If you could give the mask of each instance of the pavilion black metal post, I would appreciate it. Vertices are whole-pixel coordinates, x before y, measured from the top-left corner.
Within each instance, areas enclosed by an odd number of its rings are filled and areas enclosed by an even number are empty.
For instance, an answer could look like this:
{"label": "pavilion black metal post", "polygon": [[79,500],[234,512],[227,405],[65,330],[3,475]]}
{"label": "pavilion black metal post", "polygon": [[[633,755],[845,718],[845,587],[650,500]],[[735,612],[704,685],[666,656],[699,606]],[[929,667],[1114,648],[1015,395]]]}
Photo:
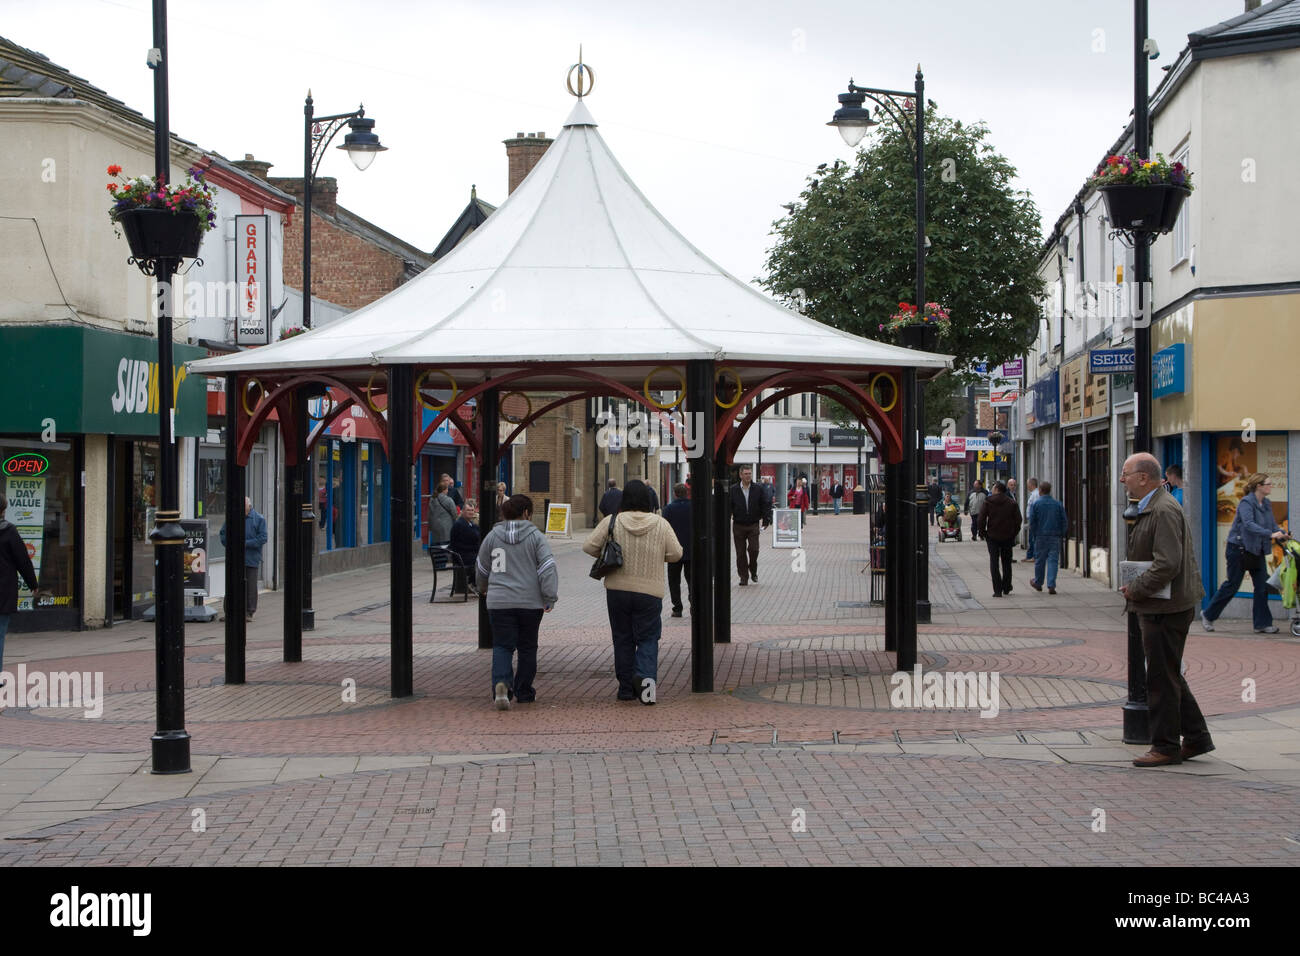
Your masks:
{"label": "pavilion black metal post", "polygon": [[[916,519],[915,478],[917,424],[915,402],[905,402],[903,408],[902,432],[905,445],[899,468],[899,489],[895,497],[899,512],[897,523],[899,530],[899,557],[903,566],[900,583],[900,609],[897,660],[899,670],[911,671],[916,661],[917,627],[918,562],[913,564],[913,556],[917,554],[918,523]],[[917,377],[915,368],[904,368],[902,396],[914,396],[917,388]]]}
{"label": "pavilion black metal post", "polygon": [[[915,82],[916,150],[915,160],[916,248],[916,305],[923,315],[926,307],[925,254],[926,226],[925,171],[925,106],[923,74],[918,63]],[[929,538],[926,509],[918,506],[915,518],[916,565],[915,586],[916,596],[915,609],[916,621],[928,624],[931,620],[928,581],[928,560]],[[925,401],[924,384],[918,381],[914,389],[916,430],[907,440],[916,440],[911,451],[915,462],[913,480],[918,505],[922,500],[925,471]],[[926,336],[923,340],[927,346],[931,344]]]}
{"label": "pavilion black metal post", "polygon": [[284,489],[283,517],[285,529],[284,538],[283,660],[287,662],[301,661],[303,595],[302,590],[302,549],[294,530],[296,524],[295,517],[301,515],[301,503],[305,490],[303,484],[305,445],[306,416],[301,395],[295,390],[288,395],[290,427],[284,430],[285,440]]}
{"label": "pavilion black metal post", "polygon": [[900,583],[902,567],[900,559],[898,523],[900,512],[898,490],[901,486],[900,464],[886,463],[884,467],[885,485],[885,521],[884,525],[885,539],[885,651],[897,651],[900,625],[901,593]]}
{"label": "pavilion black metal post", "polygon": [[820,474],[818,460],[818,450],[821,439],[819,431],[819,395],[815,393],[811,396],[813,404],[814,429],[810,438],[813,449],[813,472],[811,485],[814,490],[813,494],[812,509],[815,516],[819,514],[819,502],[821,490],[820,483]]}
{"label": "pavilion black metal post", "polygon": [[388,431],[390,462],[390,498],[391,514],[390,555],[390,591],[392,599],[390,619],[391,653],[391,697],[405,697],[413,694],[412,542],[414,525],[412,460],[413,444],[414,379],[411,365],[394,365],[389,368],[388,397]]}
{"label": "pavilion black metal post", "polygon": [[[501,516],[497,514],[496,493],[498,462],[499,430],[499,389],[490,387],[480,395],[477,405],[477,416],[479,423],[481,492],[480,497],[480,526],[485,536]],[[491,627],[486,600],[479,600],[478,605],[478,648],[491,649],[493,644]]]}
{"label": "pavilion black metal post", "polygon": [[[182,558],[185,535],[180,523],[178,450],[173,435],[173,314],[172,279],[180,264],[176,258],[163,258],[155,260],[155,276],[161,301],[158,322],[159,495],[154,528],[150,534],[155,553],[156,730],[151,740],[152,772],[162,774],[190,772],[190,736],[184,728],[184,620]],[[170,182],[170,147],[166,0],[153,0],[153,42],[160,55],[154,67],[155,135],[155,174],[160,182]]]}
{"label": "pavilion black metal post", "polygon": [[692,643],[692,692],[712,692],[714,687],[713,644],[714,619],[713,496],[713,457],[711,453],[715,427],[714,371],[712,362],[704,360],[687,361],[686,376],[686,395],[687,413],[693,416],[694,433],[699,439],[695,456],[689,459],[692,493],[691,587],[694,609],[691,621]]}
{"label": "pavilion black metal post", "polygon": [[225,603],[225,681],[228,685],[246,683],[246,570],[243,558],[245,543],[244,499],[245,495],[245,471],[238,461],[238,412],[242,394],[238,376],[233,373],[225,377],[226,409],[226,433],[225,460],[226,482]]}
{"label": "pavilion black metal post", "polygon": [[312,569],[315,549],[315,524],[317,516],[314,510],[316,500],[310,431],[311,421],[305,411],[310,400],[327,396],[327,389],[322,384],[303,387],[300,393],[304,409],[303,458],[302,466],[303,478],[303,494],[300,504],[300,511],[302,562],[302,630],[314,630],[314,621]]}
{"label": "pavilion black metal post", "polygon": [[[1136,417],[1133,452],[1152,452],[1152,398],[1149,283],[1150,279],[1150,244],[1155,234],[1132,233],[1135,256],[1135,276],[1138,288],[1138,309],[1134,317],[1135,374],[1134,395]],[[1146,659],[1136,614],[1128,614],[1128,678],[1129,696],[1123,708],[1123,742],[1128,743],[1149,743],[1151,739],[1146,698]],[[1148,60],[1144,47],[1148,32],[1148,0],[1135,0],[1134,61],[1134,144],[1137,155],[1143,159],[1149,158]]]}
{"label": "pavilion black metal post", "polygon": [[729,516],[729,495],[730,475],[725,450],[718,452],[714,464],[713,525],[714,557],[714,643],[731,643],[731,598],[730,567],[732,551],[728,544],[730,539]]}

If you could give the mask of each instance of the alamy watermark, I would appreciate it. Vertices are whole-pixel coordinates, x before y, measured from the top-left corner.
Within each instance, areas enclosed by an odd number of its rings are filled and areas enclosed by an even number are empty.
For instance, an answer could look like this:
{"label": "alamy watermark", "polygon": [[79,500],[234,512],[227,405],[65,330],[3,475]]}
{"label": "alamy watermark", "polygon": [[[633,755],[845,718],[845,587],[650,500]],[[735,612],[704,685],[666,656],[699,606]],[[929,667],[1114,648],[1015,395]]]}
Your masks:
{"label": "alamy watermark", "polygon": [[87,720],[103,716],[103,672],[57,672],[28,671],[25,664],[19,664],[15,672],[0,671],[0,678],[4,683],[0,690],[0,707],[37,708],[45,707],[82,709]]}
{"label": "alamy watermark", "polygon": [[595,418],[599,427],[596,437],[597,446],[617,452],[623,447],[652,449],[659,447],[670,449],[679,442],[687,459],[697,458],[704,453],[706,439],[703,413],[674,413],[671,425],[659,416],[641,412],[629,416],[625,408],[621,407],[616,412],[603,411]]}
{"label": "alamy watermark", "polygon": [[935,671],[924,673],[919,662],[912,673],[898,672],[891,676],[890,705],[897,709],[935,709],[956,710],[979,709],[981,718],[995,718],[1000,710],[999,672],[943,672]]}

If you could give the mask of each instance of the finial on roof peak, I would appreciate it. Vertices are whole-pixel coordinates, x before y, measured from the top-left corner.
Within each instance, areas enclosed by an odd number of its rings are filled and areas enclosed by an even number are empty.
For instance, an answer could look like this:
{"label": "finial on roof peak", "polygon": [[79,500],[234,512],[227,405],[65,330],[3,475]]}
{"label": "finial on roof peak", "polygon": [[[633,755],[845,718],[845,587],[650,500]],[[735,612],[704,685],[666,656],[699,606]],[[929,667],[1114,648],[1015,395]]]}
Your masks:
{"label": "finial on roof peak", "polygon": [[471,201],[477,198],[476,188],[476,184],[472,184],[471,189]]}
{"label": "finial on roof peak", "polygon": [[[582,48],[580,43],[578,62],[571,66],[566,77],[566,85],[569,93],[580,100],[589,93],[594,86],[595,76],[593,70],[582,61]],[[577,86],[575,91],[573,77],[575,69],[577,73]]]}

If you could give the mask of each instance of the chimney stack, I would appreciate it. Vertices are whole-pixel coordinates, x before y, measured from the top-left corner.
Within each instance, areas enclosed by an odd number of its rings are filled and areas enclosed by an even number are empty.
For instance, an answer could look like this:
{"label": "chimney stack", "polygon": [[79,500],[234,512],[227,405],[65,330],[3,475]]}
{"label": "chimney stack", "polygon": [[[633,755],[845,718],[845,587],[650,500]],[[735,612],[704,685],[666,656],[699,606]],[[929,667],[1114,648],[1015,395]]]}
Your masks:
{"label": "chimney stack", "polygon": [[233,165],[264,181],[268,181],[268,173],[273,164],[263,161],[256,160],[252,153],[246,154],[243,160],[231,161]]}
{"label": "chimney stack", "polygon": [[[313,212],[324,216],[335,217],[337,213],[337,197],[338,187],[336,177],[318,177],[314,181],[312,193]],[[293,196],[301,206],[304,199],[303,177],[270,177],[270,184]]]}
{"label": "chimney stack", "polygon": [[508,173],[508,194],[513,192],[538,162],[553,140],[546,137],[544,132],[528,133],[518,132],[514,138],[503,141],[506,146],[509,166]]}

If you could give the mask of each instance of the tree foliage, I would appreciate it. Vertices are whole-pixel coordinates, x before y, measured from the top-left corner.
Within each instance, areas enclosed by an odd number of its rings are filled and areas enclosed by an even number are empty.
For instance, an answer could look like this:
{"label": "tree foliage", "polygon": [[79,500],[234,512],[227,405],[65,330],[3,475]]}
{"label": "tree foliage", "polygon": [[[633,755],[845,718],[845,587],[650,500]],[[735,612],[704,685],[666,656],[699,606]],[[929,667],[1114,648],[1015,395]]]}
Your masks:
{"label": "tree foliage", "polygon": [[[999,363],[1022,355],[1038,332],[1042,284],[1035,272],[1041,238],[1038,212],[1028,193],[1011,188],[1016,169],[988,143],[985,124],[967,125],[932,111],[926,115],[926,232],[931,242],[926,264],[926,298],[950,309],[954,327],[940,340],[939,351],[955,355],[955,370],[967,373],[975,362]],[[880,327],[902,302],[915,299],[915,175],[909,138],[893,124],[883,124],[870,145],[860,150],[854,165],[840,161],[817,168],[787,216],[772,224],[776,243],[769,253],[763,287],[817,321],[869,338],[897,343],[896,335]],[[953,392],[950,380],[943,389],[927,390],[940,405],[940,391]]]}

